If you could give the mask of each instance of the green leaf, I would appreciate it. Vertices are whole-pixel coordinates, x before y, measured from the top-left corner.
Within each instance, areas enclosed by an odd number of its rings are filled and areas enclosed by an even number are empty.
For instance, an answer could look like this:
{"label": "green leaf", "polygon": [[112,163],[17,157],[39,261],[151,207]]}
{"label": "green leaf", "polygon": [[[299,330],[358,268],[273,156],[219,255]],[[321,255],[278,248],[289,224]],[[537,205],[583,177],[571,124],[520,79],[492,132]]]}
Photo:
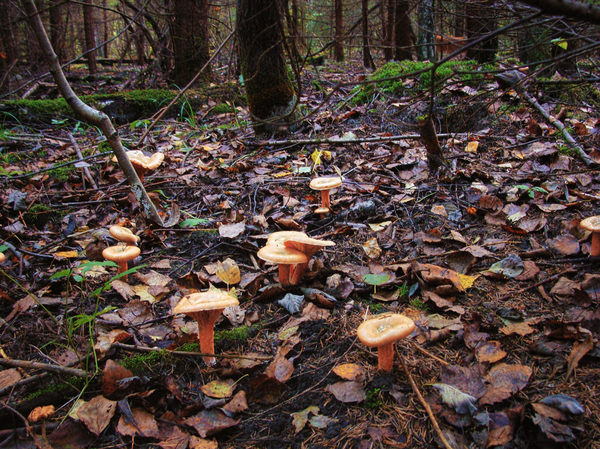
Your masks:
{"label": "green leaf", "polygon": [[389,274],[367,274],[363,276],[363,281],[368,284],[370,285],[374,285],[374,286],[383,284],[391,279]]}
{"label": "green leaf", "polygon": [[3,252],[7,250],[8,249],[10,248],[7,245],[3,244],[1,245],[0,246],[0,252]]}
{"label": "green leaf", "polygon": [[50,280],[60,279],[60,278],[64,277],[68,278],[70,276],[71,272],[71,270],[70,269],[66,269],[55,273],[50,277]]}
{"label": "green leaf", "polygon": [[97,266],[101,266],[118,267],[118,266],[119,265],[114,262],[110,261],[90,261],[83,263],[81,266],[82,274],[85,274],[92,269]]}
{"label": "green leaf", "polygon": [[568,43],[565,39],[561,38],[551,39],[551,43],[557,46],[566,51],[568,47]]}
{"label": "green leaf", "polygon": [[200,225],[206,225],[210,222],[206,219],[198,218],[191,218],[185,220],[180,223],[180,227],[184,228],[189,227],[191,228]]}

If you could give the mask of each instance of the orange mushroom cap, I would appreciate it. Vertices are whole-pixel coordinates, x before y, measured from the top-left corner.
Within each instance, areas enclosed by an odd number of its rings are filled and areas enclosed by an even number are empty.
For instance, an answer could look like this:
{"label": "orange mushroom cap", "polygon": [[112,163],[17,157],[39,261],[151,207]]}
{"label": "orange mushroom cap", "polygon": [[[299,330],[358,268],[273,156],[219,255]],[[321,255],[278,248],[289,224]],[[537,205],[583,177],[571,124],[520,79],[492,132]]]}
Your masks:
{"label": "orange mushroom cap", "polygon": [[600,256],[600,216],[593,216],[585,219],[581,221],[579,225],[582,229],[587,230],[592,232],[592,239],[590,253],[591,256]]}
{"label": "orange mushroom cap", "polygon": [[257,254],[259,258],[268,262],[274,263],[278,264],[279,280],[283,287],[297,284],[300,280],[306,268],[309,258],[308,256],[300,251],[277,244],[270,244],[260,249]]}
{"label": "orange mushroom cap", "polygon": [[312,180],[309,185],[311,189],[316,190],[329,190],[338,187],[342,184],[342,179],[339,177],[319,177]]}
{"label": "orange mushroom cap", "polygon": [[122,246],[113,246],[105,248],[102,253],[104,258],[111,261],[119,263],[120,262],[127,262],[134,259],[139,256],[141,251],[139,247],[133,246]]}
{"label": "orange mushroom cap", "polygon": [[114,238],[118,240],[126,243],[129,245],[136,245],[140,241],[140,237],[135,235],[130,229],[120,226],[116,226],[109,227],[109,232]]}
{"label": "orange mushroom cap", "polygon": [[415,327],[414,321],[404,315],[391,313],[383,313],[363,322],[357,329],[357,335],[360,341],[368,347],[378,347],[378,368],[383,371],[390,371],[393,366],[393,345],[396,341],[407,337],[414,331]]}

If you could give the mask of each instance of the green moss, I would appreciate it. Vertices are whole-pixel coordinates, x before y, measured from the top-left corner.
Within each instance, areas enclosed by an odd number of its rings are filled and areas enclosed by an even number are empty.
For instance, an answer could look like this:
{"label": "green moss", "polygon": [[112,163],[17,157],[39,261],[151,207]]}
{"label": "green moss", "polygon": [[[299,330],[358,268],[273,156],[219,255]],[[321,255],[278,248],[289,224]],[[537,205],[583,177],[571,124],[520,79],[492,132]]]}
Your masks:
{"label": "green moss", "polygon": [[58,393],[66,395],[72,395],[78,393],[83,389],[85,385],[85,381],[83,378],[75,377],[66,377],[62,383],[54,382],[41,389],[35,391],[26,396],[24,400],[29,400],[37,398],[52,393]]}
{"label": "green moss", "polygon": [[[372,75],[371,80],[378,81],[374,84],[358,85],[354,90],[353,104],[365,104],[371,100],[376,89],[390,95],[399,96],[409,93],[414,93],[425,90],[430,89],[433,63],[420,61],[404,61],[400,62],[389,62],[380,68]],[[435,82],[440,83],[436,90],[440,90],[443,86],[442,82],[455,76],[462,82],[468,84],[476,84],[483,80],[482,71],[493,69],[493,65],[489,64],[482,65],[470,59],[463,61],[449,61],[437,67],[435,74]],[[413,73],[418,73],[419,82],[410,87],[405,86],[406,79]],[[398,79],[389,78],[403,77]]]}
{"label": "green moss", "polygon": [[66,165],[68,166],[61,167],[48,171],[48,174],[54,178],[57,182],[62,183],[66,182],[74,171],[76,171],[76,167],[73,165]]}
{"label": "green moss", "polygon": [[34,226],[38,229],[42,229],[46,224],[49,221],[55,216],[56,216],[57,212],[47,205],[37,203],[32,205],[24,215],[24,218],[27,224],[31,226]]}
{"label": "green moss", "polygon": [[420,298],[414,298],[414,299],[410,301],[410,304],[413,308],[424,311],[429,311],[430,307]]}
{"label": "green moss", "polygon": [[235,108],[230,105],[225,103],[221,103],[212,108],[211,113],[215,115],[219,114],[228,113],[232,113],[236,112]]}
{"label": "green moss", "polygon": [[155,351],[151,352],[137,354],[122,360],[121,365],[130,370],[136,375],[140,374],[150,369],[154,366],[158,365],[166,361],[171,361],[172,357],[167,351]]}
{"label": "green moss", "polygon": [[242,343],[247,341],[250,336],[250,326],[241,326],[239,327],[227,330],[223,330],[215,332],[214,339],[215,342],[218,342],[222,340],[233,341]]}
{"label": "green moss", "polygon": [[177,348],[177,351],[188,352],[200,352],[200,350],[199,343],[193,342],[189,342]]}
{"label": "green moss", "polygon": [[374,388],[376,389],[366,391],[366,398],[364,404],[364,408],[371,409],[375,410],[383,407],[383,402],[381,398],[381,394],[382,390],[381,388]]}

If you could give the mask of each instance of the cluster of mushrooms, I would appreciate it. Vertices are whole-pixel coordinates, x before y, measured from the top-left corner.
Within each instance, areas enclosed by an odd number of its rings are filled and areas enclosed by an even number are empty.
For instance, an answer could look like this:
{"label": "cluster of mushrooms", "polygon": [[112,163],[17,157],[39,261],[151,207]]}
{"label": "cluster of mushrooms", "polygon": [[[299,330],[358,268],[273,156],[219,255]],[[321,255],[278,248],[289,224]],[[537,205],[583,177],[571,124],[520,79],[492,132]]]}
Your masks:
{"label": "cluster of mushrooms", "polygon": [[[102,255],[107,260],[117,263],[118,267],[118,275],[128,270],[128,262],[129,262],[139,256],[141,251],[137,244],[139,242],[140,238],[133,233],[130,229],[120,226],[113,226],[108,230],[112,236],[123,244],[108,247],[103,250]],[[124,276],[124,280],[127,280],[127,276]]]}

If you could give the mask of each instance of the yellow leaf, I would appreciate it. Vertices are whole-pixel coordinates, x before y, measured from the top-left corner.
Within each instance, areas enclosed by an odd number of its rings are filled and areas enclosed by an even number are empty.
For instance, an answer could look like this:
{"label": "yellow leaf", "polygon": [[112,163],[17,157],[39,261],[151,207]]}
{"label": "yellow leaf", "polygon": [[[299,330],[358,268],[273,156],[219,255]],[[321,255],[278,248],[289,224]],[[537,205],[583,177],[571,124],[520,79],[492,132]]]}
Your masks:
{"label": "yellow leaf", "polygon": [[360,381],[364,379],[365,375],[363,368],[359,365],[354,363],[348,363],[346,364],[339,365],[334,368],[334,373],[340,377],[346,380],[355,381]]}
{"label": "yellow leaf", "polygon": [[363,245],[363,249],[367,256],[372,259],[376,259],[377,258],[381,255],[382,251],[378,244],[377,239],[378,238],[374,237],[365,242]]}
{"label": "yellow leaf", "polygon": [[478,276],[470,276],[457,273],[459,277],[461,286],[465,289],[470,288],[474,283]]}
{"label": "yellow leaf", "polygon": [[475,141],[472,141],[468,143],[465,148],[465,152],[470,153],[477,153],[478,145],[479,147],[479,142]]}
{"label": "yellow leaf", "polygon": [[60,252],[57,252],[53,254],[55,257],[70,258],[75,258],[79,257],[79,254],[76,252],[78,251],[64,251]]}
{"label": "yellow leaf", "polygon": [[227,398],[231,396],[233,392],[235,385],[235,381],[231,379],[225,380],[216,380],[209,383],[201,387],[202,392],[206,395],[212,398]]}
{"label": "yellow leaf", "polygon": [[278,178],[280,178],[290,176],[294,173],[291,172],[281,172],[273,174],[273,177]]}
{"label": "yellow leaf", "polygon": [[386,222],[376,223],[370,223],[368,224],[371,229],[376,232],[380,231],[384,229],[393,222],[391,221],[384,221]]}
{"label": "yellow leaf", "polygon": [[215,274],[220,279],[224,282],[229,285],[233,285],[239,283],[241,279],[240,271],[238,266],[234,260],[229,258],[222,262],[217,262],[218,267]]}

